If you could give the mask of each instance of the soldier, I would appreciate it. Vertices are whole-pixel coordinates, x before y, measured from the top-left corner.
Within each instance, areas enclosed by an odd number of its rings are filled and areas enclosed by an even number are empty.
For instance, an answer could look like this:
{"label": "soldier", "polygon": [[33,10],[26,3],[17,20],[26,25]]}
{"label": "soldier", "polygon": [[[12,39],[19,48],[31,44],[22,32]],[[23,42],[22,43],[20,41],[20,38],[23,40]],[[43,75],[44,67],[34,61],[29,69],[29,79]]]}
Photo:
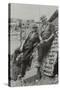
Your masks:
{"label": "soldier", "polygon": [[37,33],[38,28],[36,24],[33,24],[32,29],[32,30],[29,34],[26,40],[25,41],[25,42],[22,49],[23,55],[22,65],[21,70],[21,76],[19,77],[24,77],[26,70],[28,66],[31,66],[32,58],[33,58],[32,55],[34,49],[40,41],[39,37],[38,32]]}
{"label": "soldier", "polygon": [[[54,39],[55,28],[54,25],[50,24],[52,23],[47,22],[45,23],[47,24],[43,25],[40,36],[40,44],[38,46],[38,57],[39,55],[38,59],[40,70],[41,70],[43,60],[44,56],[46,56],[47,55],[52,43],[52,42]],[[41,73],[40,74],[41,76]]]}

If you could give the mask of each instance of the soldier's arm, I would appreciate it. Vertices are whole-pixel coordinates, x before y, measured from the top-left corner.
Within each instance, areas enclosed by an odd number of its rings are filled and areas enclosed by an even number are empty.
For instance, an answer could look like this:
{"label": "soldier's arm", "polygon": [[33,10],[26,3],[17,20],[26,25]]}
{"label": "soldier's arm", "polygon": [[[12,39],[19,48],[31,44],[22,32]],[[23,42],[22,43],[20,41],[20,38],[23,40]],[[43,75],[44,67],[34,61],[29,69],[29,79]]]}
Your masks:
{"label": "soldier's arm", "polygon": [[53,38],[54,38],[54,33],[52,33],[48,39],[44,40],[44,42],[47,42]]}
{"label": "soldier's arm", "polygon": [[54,33],[52,33],[48,39],[43,40],[41,36],[39,36],[40,40],[40,43],[37,45],[39,46],[43,44],[48,42],[49,41],[53,38],[54,38]]}
{"label": "soldier's arm", "polygon": [[42,38],[40,34],[39,38],[40,40],[40,44],[43,44],[44,40]]}

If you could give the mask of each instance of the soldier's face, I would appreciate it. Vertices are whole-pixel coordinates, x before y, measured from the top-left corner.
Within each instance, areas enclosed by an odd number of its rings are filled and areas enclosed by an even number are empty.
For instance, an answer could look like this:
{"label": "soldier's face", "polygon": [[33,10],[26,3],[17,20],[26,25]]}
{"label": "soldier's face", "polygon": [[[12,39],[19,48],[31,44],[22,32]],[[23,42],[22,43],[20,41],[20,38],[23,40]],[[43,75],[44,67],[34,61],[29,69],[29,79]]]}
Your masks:
{"label": "soldier's face", "polygon": [[36,31],[35,32],[39,29],[37,27],[32,29],[34,30],[32,31]]}

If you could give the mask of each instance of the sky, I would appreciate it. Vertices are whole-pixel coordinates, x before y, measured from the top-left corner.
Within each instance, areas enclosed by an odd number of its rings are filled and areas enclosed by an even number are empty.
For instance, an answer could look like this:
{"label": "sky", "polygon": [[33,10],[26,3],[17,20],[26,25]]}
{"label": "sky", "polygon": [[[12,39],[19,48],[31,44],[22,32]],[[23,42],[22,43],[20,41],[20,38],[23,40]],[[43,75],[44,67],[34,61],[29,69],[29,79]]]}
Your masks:
{"label": "sky", "polygon": [[33,19],[36,21],[40,20],[39,19],[42,15],[46,15],[48,19],[50,18],[55,11],[55,10],[59,8],[56,6],[52,6],[40,5],[36,5],[22,4],[11,4],[11,18],[16,18],[17,20],[17,18],[25,20],[30,19],[28,20]]}

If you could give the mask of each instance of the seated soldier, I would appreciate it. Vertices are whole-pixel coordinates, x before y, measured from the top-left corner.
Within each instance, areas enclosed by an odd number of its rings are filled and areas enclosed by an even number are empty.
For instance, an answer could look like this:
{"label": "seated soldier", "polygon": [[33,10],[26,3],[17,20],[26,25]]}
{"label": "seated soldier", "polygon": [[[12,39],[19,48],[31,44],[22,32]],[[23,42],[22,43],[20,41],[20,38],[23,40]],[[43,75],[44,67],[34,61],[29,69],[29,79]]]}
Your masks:
{"label": "seated soldier", "polygon": [[38,44],[40,41],[39,37],[38,32],[37,33],[38,28],[36,24],[35,23],[32,27],[32,30],[29,34],[26,40],[25,41],[25,42],[22,49],[23,55],[22,65],[21,70],[21,77],[24,77],[26,70],[28,66],[31,66],[32,58],[33,58],[32,55],[34,49]]}
{"label": "seated soldier", "polygon": [[32,25],[32,30],[29,34],[27,38],[23,44],[22,44],[21,49],[21,51],[19,47],[16,51],[15,49],[14,57],[14,61],[13,62],[16,66],[21,68],[21,75],[18,76],[23,77],[24,77],[25,73],[27,69],[27,67],[30,67],[31,65],[33,56],[32,55],[34,48],[39,44],[37,43],[41,43],[40,42],[39,36],[37,30],[38,30],[38,26],[35,24]]}

